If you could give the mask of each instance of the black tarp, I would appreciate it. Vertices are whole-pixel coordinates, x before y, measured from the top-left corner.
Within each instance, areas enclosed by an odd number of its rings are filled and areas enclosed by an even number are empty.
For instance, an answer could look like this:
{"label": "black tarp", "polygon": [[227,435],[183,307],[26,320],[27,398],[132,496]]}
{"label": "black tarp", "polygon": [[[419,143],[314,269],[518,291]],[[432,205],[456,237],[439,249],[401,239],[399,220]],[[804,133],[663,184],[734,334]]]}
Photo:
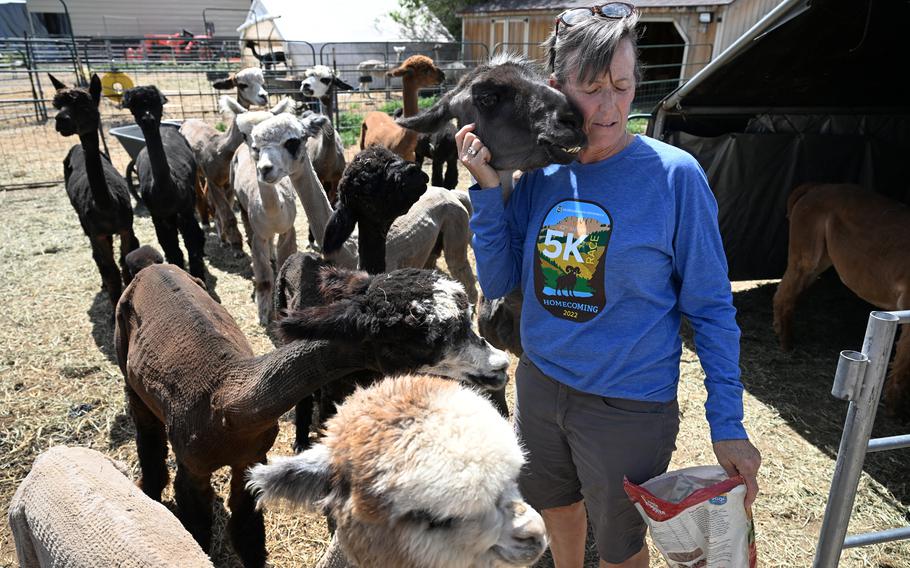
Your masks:
{"label": "black tarp", "polygon": [[740,53],[699,80],[666,117],[666,128],[657,136],[692,153],[704,167],[718,201],[720,226],[730,266],[730,278],[736,280],[781,277],[786,265],[788,224],[785,216],[787,194],[802,181],[855,182],[905,202],[910,202],[910,185],[905,174],[910,155],[910,83],[902,76],[908,68],[908,49],[900,32],[910,23],[910,3],[905,0],[815,0],[793,18],[784,17]]}

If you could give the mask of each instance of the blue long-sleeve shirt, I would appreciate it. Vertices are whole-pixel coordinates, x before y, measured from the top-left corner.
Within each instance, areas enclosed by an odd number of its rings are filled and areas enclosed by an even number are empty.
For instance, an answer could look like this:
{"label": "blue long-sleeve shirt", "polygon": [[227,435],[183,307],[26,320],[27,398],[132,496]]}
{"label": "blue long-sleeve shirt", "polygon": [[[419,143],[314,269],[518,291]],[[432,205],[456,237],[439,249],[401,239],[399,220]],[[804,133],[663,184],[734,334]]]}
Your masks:
{"label": "blue long-sleeve shirt", "polygon": [[589,164],[555,165],[525,173],[505,205],[501,188],[471,189],[473,242],[479,282],[487,298],[501,297],[520,285],[523,295],[521,334],[525,355],[546,374],[578,390],[607,397],[666,402],[676,397],[681,350],[680,321],[684,313],[694,329],[697,351],[706,375],[706,413],[713,441],[748,438],[742,424],[743,412],[739,362],[739,337],[726,262],[717,222],[717,206],[701,167],[688,153],[651,138],[639,137],[611,158]]}

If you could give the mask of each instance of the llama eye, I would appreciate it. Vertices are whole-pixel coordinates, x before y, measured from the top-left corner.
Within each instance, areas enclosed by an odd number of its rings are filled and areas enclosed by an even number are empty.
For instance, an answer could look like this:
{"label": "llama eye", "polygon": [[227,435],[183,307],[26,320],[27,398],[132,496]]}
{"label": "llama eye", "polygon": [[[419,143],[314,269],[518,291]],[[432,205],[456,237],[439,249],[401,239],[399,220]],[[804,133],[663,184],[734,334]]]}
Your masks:
{"label": "llama eye", "polygon": [[284,146],[292,156],[296,157],[298,151],[301,143],[301,138],[292,138],[284,142]]}

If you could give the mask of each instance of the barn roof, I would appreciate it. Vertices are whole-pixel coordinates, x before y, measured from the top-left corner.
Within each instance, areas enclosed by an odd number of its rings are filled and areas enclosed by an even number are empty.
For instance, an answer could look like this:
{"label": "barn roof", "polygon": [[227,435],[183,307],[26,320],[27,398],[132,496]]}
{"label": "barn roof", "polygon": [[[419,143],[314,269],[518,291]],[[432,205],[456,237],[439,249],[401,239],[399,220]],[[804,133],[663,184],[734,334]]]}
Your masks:
{"label": "barn roof", "polygon": [[[567,8],[592,6],[592,0],[491,0],[465,8],[458,15],[469,15],[504,12],[545,11],[560,11]],[[729,5],[736,0],[632,0],[632,4],[639,8],[662,8]]]}

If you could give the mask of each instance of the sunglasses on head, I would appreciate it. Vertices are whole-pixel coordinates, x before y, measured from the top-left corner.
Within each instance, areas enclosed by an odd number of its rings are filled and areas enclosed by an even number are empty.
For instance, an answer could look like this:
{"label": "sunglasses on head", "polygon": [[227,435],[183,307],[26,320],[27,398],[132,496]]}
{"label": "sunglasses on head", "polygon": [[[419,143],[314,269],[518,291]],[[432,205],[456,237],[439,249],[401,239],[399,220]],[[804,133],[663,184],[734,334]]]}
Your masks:
{"label": "sunglasses on head", "polygon": [[609,19],[621,19],[630,16],[634,11],[634,6],[624,2],[609,2],[604,4],[588,7],[574,8],[565,10],[556,17],[555,22],[554,44],[550,54],[550,68],[554,70],[555,62],[555,43],[558,38],[560,23],[567,28],[580,23],[590,17],[597,16]]}

